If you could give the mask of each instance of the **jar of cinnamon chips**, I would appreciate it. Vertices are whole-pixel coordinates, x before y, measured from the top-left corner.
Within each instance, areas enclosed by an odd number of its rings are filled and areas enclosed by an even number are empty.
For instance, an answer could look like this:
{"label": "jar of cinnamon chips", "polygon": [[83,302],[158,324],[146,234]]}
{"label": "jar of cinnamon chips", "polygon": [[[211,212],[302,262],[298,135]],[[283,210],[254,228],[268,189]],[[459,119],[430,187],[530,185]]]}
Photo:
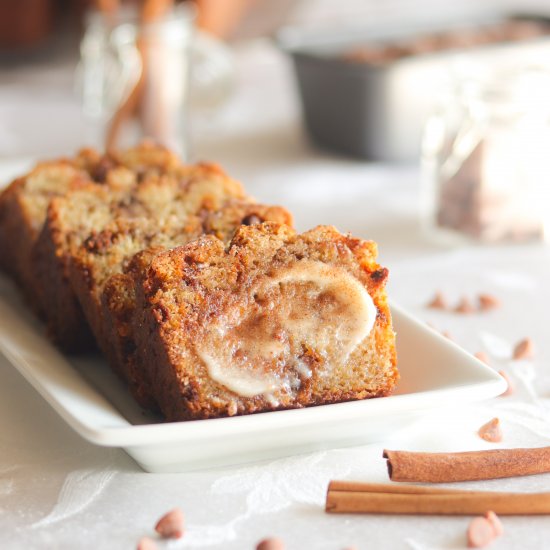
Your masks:
{"label": "jar of cinnamon chips", "polygon": [[528,68],[500,71],[496,74],[489,69],[473,77],[460,79],[455,82],[446,98],[426,123],[423,141],[422,169],[427,228],[431,235],[452,242],[476,241],[484,243],[540,241],[545,239],[550,228],[550,73],[543,68]]}

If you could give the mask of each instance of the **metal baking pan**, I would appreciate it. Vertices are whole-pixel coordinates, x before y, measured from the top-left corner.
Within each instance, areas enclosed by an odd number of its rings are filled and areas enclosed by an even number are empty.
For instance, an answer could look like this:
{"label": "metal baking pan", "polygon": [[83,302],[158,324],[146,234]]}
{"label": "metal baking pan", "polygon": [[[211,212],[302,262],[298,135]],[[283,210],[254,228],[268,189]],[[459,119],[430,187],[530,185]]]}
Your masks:
{"label": "metal baking pan", "polygon": [[423,53],[405,55],[387,63],[349,62],[343,54],[360,46],[402,44],[427,36],[452,33],[463,37],[473,30],[512,20],[550,24],[550,17],[539,14],[505,14],[486,13],[468,17],[463,20],[397,23],[348,29],[342,32],[323,32],[286,27],[277,34],[278,45],[292,56],[302,104],[305,125],[312,140],[324,148],[363,159],[391,161],[419,161],[423,125],[438,103],[439,90],[468,65],[489,66],[494,69],[501,64],[508,67],[514,64],[550,64],[550,34],[543,36],[529,36],[509,42],[498,42],[468,47],[455,47]]}

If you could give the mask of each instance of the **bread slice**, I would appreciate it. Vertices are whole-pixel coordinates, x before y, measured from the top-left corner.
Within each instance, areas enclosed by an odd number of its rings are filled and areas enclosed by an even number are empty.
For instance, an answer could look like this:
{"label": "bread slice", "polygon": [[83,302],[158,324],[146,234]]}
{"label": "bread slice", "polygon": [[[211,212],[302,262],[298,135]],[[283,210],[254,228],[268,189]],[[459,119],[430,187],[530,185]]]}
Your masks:
{"label": "bread slice", "polygon": [[40,163],[28,174],[12,182],[0,195],[0,268],[15,279],[22,289],[32,307],[40,316],[44,316],[45,311],[37,289],[39,282],[36,278],[32,257],[32,251],[46,217],[46,213],[49,202],[52,198],[63,194],[67,191],[91,180],[86,168],[92,154],[90,151],[84,151],[74,160],[65,159]]}
{"label": "bread slice", "polygon": [[376,263],[376,243],[345,236],[332,227],[319,227],[299,235],[286,225],[263,223],[258,225],[241,226],[228,246],[214,236],[205,236],[188,244],[156,255],[149,264],[135,266],[134,277],[138,312],[133,318],[138,360],[137,372],[143,384],[149,387],[161,411],[168,420],[200,419],[316,405],[388,395],[397,382],[395,340],[385,289],[388,271]]}
{"label": "bread slice", "polygon": [[[50,203],[58,197],[64,197],[68,192],[91,186],[104,187],[126,185],[131,181],[135,184],[153,174],[170,173],[179,169],[181,164],[176,155],[164,148],[145,143],[137,147],[117,154],[101,155],[93,149],[83,149],[75,157],[39,163],[29,174],[16,180],[0,194],[0,268],[14,278],[20,285],[30,304],[38,315],[47,321],[53,338],[67,349],[73,351],[89,347],[92,338],[82,322],[83,318],[73,294],[60,292],[61,301],[49,299],[50,282],[54,283],[54,297],[59,297],[55,290],[60,283],[54,271],[37,272],[37,265],[43,257],[62,252],[48,239],[41,238]],[[69,328],[66,332],[58,330],[59,326],[57,319],[65,316],[68,320],[62,326]],[[83,214],[84,208],[75,210],[75,216]],[[74,326],[70,326],[71,319],[78,319]],[[62,283],[66,286],[67,281],[63,279]]]}
{"label": "bread slice", "polygon": [[[132,393],[141,405],[148,408],[156,408],[148,385],[144,384],[136,366],[136,347],[133,331],[134,316],[136,312],[136,301],[134,285],[135,272],[146,269],[155,256],[169,248],[185,244],[204,234],[215,235],[224,242],[228,242],[242,223],[248,224],[257,223],[267,220],[280,223],[291,224],[292,218],[288,211],[282,207],[257,204],[249,199],[243,200],[230,199],[225,204],[206,212],[202,211],[200,216],[201,226],[194,226],[192,222],[193,216],[188,217],[183,228],[176,223],[158,233],[156,225],[145,222],[139,227],[125,228],[119,227],[118,232],[109,227],[108,245],[103,244],[101,252],[90,248],[73,263],[73,284],[95,329],[95,333],[112,366],[127,382]],[[98,281],[99,293],[89,292],[85,285],[89,279]],[[134,247],[144,249],[133,256],[128,252]],[[104,233],[97,236],[102,243],[107,241]],[[103,272],[105,260],[109,268]],[[106,280],[103,273],[112,273]]]}
{"label": "bread slice", "polygon": [[[54,340],[65,350],[76,350],[86,327],[85,316],[90,323],[92,331],[101,347],[101,323],[95,311],[82,314],[81,307],[88,307],[90,291],[94,296],[94,305],[104,280],[121,268],[121,262],[141,250],[146,243],[139,234],[134,240],[131,232],[148,232],[158,235],[158,241],[169,238],[163,234],[173,223],[179,231],[198,235],[202,234],[201,221],[198,214],[201,210],[219,206],[221,197],[245,197],[245,192],[240,184],[228,178],[218,167],[210,165],[187,166],[171,164],[167,167],[146,165],[147,157],[141,164],[137,160],[139,156],[121,157],[127,165],[115,165],[107,170],[104,183],[89,183],[50,200],[46,220],[33,252],[34,265],[42,283],[42,299],[49,313],[49,327]],[[88,288],[77,300],[70,277],[71,262],[81,260],[90,250],[95,257],[94,273],[83,272],[78,284]],[[103,253],[112,239],[111,233],[126,234],[126,240],[118,244],[117,257]],[[150,146],[144,150],[151,153]]]}
{"label": "bread slice", "polygon": [[[142,388],[132,375],[132,336],[129,331],[132,308],[131,294],[124,287],[124,272],[134,255],[145,250],[140,256],[142,260],[153,251],[184,244],[208,232],[228,241],[240,224],[267,219],[291,224],[290,214],[284,208],[259,205],[246,194],[241,184],[230,178],[216,165],[200,164],[193,166],[179,166],[166,173],[149,173],[139,181],[134,170],[127,169],[126,177],[112,169],[108,173],[108,185],[89,184],[51,201],[46,222],[35,250],[36,266],[47,292],[43,298],[52,312],[50,323],[57,340],[66,348],[79,339],[87,321],[100,348],[107,356],[110,363],[129,383],[131,391],[143,406],[153,407],[146,388]],[[103,297],[106,285],[112,277],[112,281]]]}

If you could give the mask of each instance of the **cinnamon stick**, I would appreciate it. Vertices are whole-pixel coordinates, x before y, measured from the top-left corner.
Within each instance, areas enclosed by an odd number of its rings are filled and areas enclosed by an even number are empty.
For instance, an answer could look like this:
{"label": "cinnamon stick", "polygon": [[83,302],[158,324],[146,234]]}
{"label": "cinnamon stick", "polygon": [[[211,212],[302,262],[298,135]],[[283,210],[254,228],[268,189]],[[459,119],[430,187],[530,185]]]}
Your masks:
{"label": "cinnamon stick", "polygon": [[116,147],[119,135],[122,127],[125,122],[130,119],[133,113],[135,112],[140,101],[142,90],[145,80],[145,68],[143,50],[138,41],[138,49],[142,62],[142,68],[138,80],[128,96],[115,113],[107,130],[106,141],[106,150],[111,153]]}
{"label": "cinnamon stick", "polygon": [[441,488],[435,488],[430,486],[410,485],[393,484],[383,483],[370,483],[349,481],[333,480],[329,482],[328,493],[340,492],[355,493],[384,493],[407,494],[447,494],[451,493],[458,494],[462,493],[470,495],[473,491]]}
{"label": "cinnamon stick", "polygon": [[461,481],[481,480],[530,475],[550,472],[550,447],[524,449],[523,448],[451,453],[431,453],[384,450],[383,457],[388,459],[387,463],[389,476],[392,481],[442,483]]}
{"label": "cinnamon stick", "polygon": [[326,505],[325,509],[327,513],[363,513],[386,514],[443,515],[472,515],[483,514],[489,510],[501,515],[541,515],[550,514],[550,493],[507,493],[446,490],[442,489],[438,491],[425,492],[423,487],[408,486],[406,491],[398,492],[389,485],[388,492],[369,491],[365,492],[355,491],[342,491],[331,489],[327,492]]}
{"label": "cinnamon stick", "polygon": [[[111,122],[107,130],[106,141],[106,147],[107,151],[111,151],[115,149],[120,132],[125,122],[130,119],[137,110],[141,100],[148,70],[146,64],[148,44],[145,38],[141,34],[137,40],[137,48],[141,59],[142,65],[141,71],[138,80],[128,96],[115,113]],[[144,25],[151,24],[166,14],[173,5],[173,0],[145,0],[141,12],[141,23]]]}

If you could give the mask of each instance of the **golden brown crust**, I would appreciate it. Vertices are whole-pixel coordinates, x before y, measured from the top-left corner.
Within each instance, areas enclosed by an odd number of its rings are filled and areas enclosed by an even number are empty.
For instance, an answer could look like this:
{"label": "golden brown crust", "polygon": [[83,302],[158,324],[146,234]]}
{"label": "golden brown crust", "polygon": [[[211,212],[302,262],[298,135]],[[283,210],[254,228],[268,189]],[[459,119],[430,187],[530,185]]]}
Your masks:
{"label": "golden brown crust", "polygon": [[[187,245],[156,255],[149,268],[137,273],[137,290],[140,315],[134,318],[141,378],[152,387],[155,399],[164,415],[171,420],[206,418],[322,404],[386,395],[391,392],[397,380],[395,341],[385,291],[387,271],[375,262],[375,243],[362,241],[340,234],[332,227],[320,227],[298,236],[287,226],[265,223],[249,227],[242,226],[226,249],[221,241],[211,236],[205,236]],[[262,363],[262,375],[291,382],[277,390],[245,396],[212,378],[206,354],[217,353],[216,346],[229,346],[227,327],[220,320],[229,319],[236,314],[247,320],[249,312],[258,311],[259,315],[241,324],[248,331],[255,331],[255,342],[264,337],[258,327],[265,319],[269,328],[273,314],[267,315],[257,301],[261,293],[253,290],[277,273],[305,265],[305,261],[350,275],[369,292],[377,311],[376,320],[369,334],[345,361],[328,364],[314,340],[307,338],[294,344],[292,359],[300,368],[268,359],[268,355],[257,356],[256,363],[243,369],[252,368],[254,377]],[[211,337],[211,326],[227,335],[215,345],[216,337]],[[285,306],[285,294],[275,307],[288,308],[291,316],[295,313],[295,305]],[[245,355],[251,353],[237,341],[237,346]]]}
{"label": "golden brown crust", "polygon": [[48,335],[54,342],[65,350],[71,352],[82,352],[93,348],[95,344],[79,302],[70,283],[67,263],[66,259],[70,246],[67,236],[56,222],[57,210],[50,207],[46,222],[32,250],[32,259],[36,277],[41,282],[36,288],[40,302],[47,313]]}
{"label": "golden brown crust", "polygon": [[32,240],[33,234],[32,230],[33,225],[26,214],[20,201],[21,189],[25,183],[24,178],[19,178],[11,183],[0,195],[0,250],[2,250],[2,254],[0,254],[0,268],[16,278],[21,270],[19,266],[20,258],[18,252],[25,242]]}

